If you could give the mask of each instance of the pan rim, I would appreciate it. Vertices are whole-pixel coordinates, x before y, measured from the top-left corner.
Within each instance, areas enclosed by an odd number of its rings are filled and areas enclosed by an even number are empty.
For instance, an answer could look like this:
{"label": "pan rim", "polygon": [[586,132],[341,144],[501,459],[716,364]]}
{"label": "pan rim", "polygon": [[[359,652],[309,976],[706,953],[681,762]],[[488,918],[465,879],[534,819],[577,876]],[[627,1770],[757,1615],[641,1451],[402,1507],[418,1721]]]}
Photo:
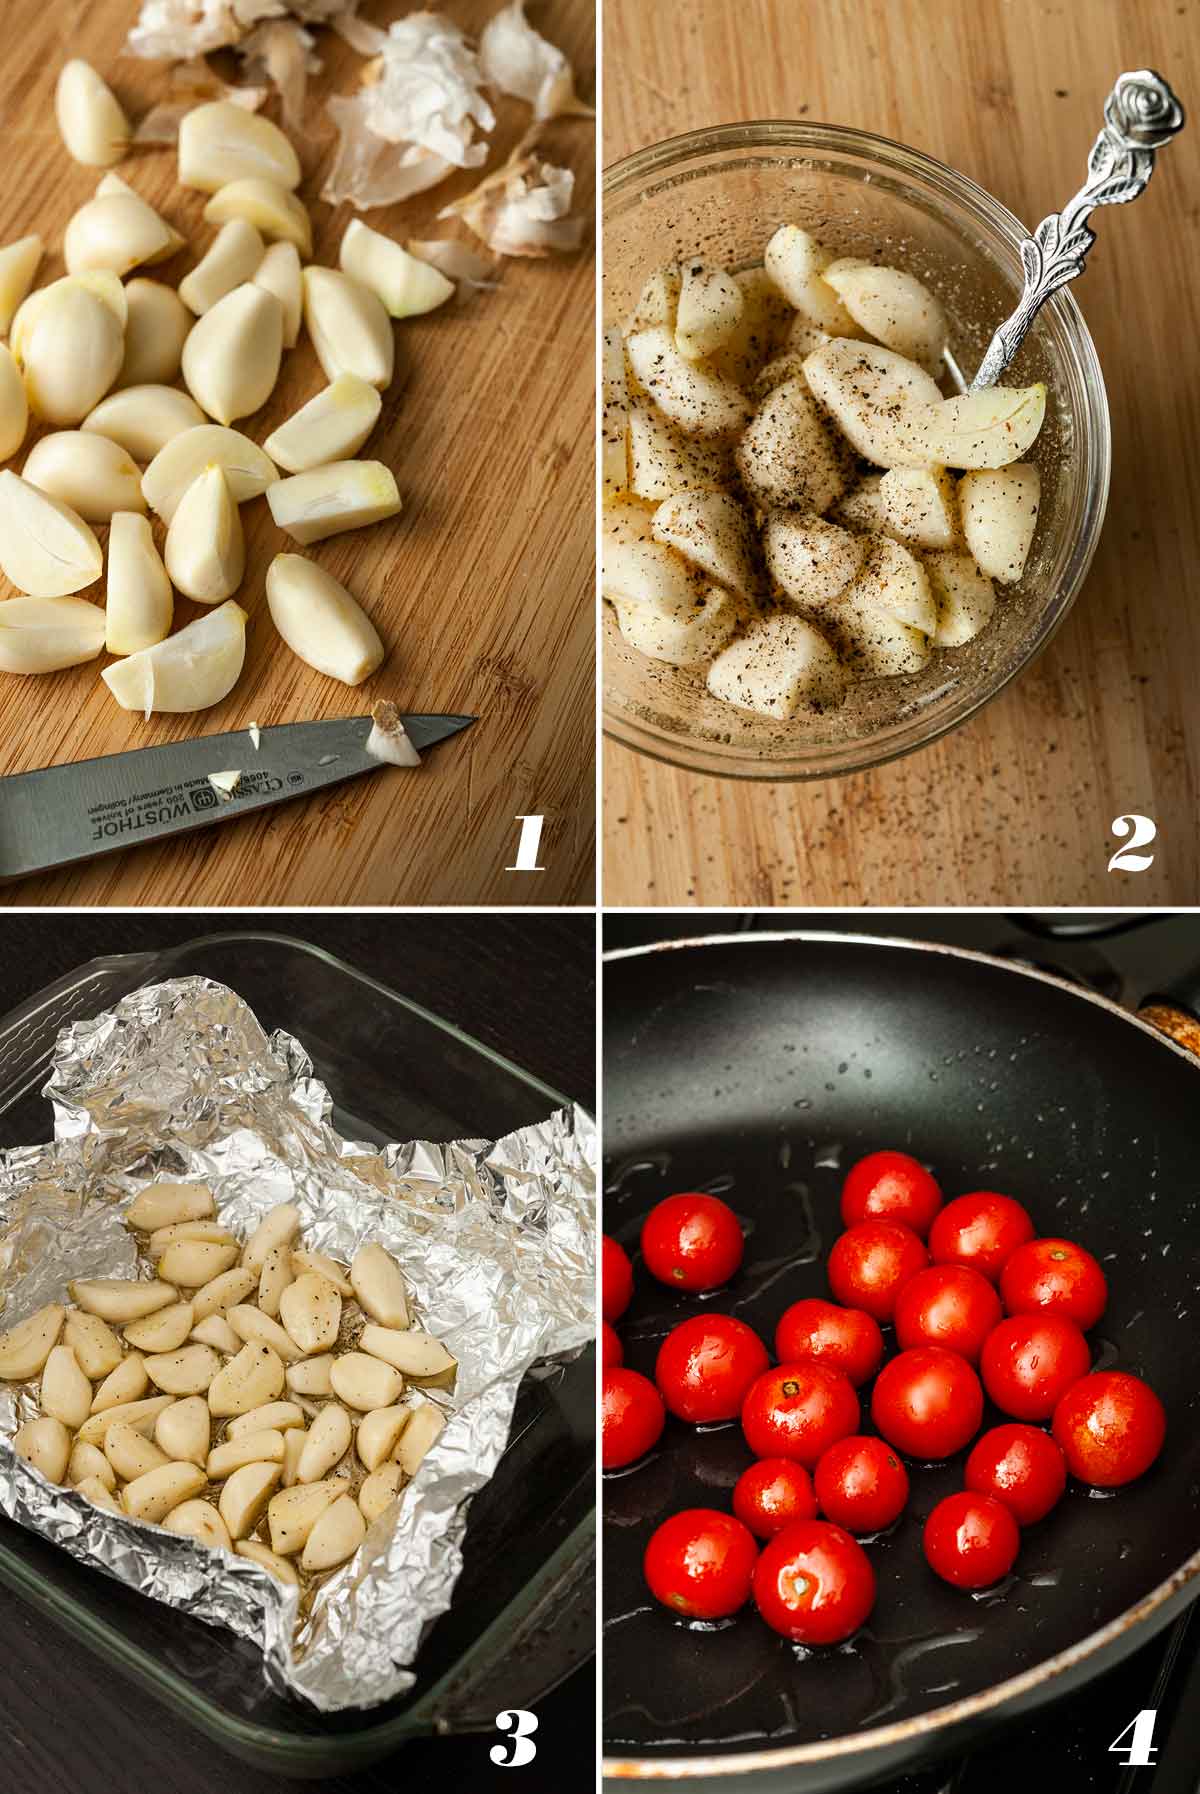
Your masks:
{"label": "pan rim", "polygon": [[[1068,1648],[986,1690],[902,1721],[831,1739],[769,1749],[687,1757],[603,1756],[601,1769],[606,1777],[643,1780],[682,1780],[775,1770],[882,1750],[947,1729],[990,1712],[1078,1667],[1154,1614],[1200,1575],[1199,1549],[1137,1603]],[[798,941],[901,948],[972,961],[1033,980],[1094,1005],[1140,1031],[1200,1071],[1197,1056],[1110,999],[1044,970],[951,944],[857,932],[806,929],[684,937],[603,952],[603,964],[637,958],[668,950],[734,945],[779,944]]]}

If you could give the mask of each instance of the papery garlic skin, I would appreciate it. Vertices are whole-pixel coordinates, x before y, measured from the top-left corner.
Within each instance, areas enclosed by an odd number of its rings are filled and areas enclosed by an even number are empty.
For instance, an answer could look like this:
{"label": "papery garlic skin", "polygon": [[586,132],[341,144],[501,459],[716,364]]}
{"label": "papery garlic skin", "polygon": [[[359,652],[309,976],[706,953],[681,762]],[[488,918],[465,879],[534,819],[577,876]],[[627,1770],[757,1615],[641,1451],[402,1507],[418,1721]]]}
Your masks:
{"label": "papery garlic skin", "polygon": [[58,77],[55,94],[55,113],[60,134],[67,150],[74,160],[86,166],[108,167],[122,159],[128,150],[131,134],[130,125],[115,95],[90,64],[81,59],[72,59],[65,64]]}
{"label": "papery garlic skin", "polygon": [[105,647],[110,654],[129,655],[150,647],[168,637],[173,616],[173,595],[170,581],[156,546],[148,517],[134,512],[117,512],[112,517],[108,546]]}
{"label": "papery garlic skin", "polygon": [[318,671],[351,687],[359,685],[379,667],[386,652],[375,628],[353,596],[338,581],[314,563],[296,554],[281,554],[274,559],[267,573],[266,590],[271,616],[282,638],[297,656]]}

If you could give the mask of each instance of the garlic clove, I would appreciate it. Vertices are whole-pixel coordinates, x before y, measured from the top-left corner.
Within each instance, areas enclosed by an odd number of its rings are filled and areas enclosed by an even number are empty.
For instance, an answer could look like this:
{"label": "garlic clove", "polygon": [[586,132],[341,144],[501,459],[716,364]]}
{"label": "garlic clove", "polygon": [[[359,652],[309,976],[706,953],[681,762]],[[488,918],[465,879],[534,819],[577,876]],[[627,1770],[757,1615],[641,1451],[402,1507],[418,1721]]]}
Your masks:
{"label": "garlic clove", "polygon": [[443,1412],[432,1402],[424,1402],[415,1409],[396,1447],[395,1456],[408,1476],[414,1476],[424,1458],[445,1428],[446,1418]]}
{"label": "garlic clove", "polygon": [[358,1248],[350,1268],[350,1279],[356,1298],[366,1314],[379,1325],[389,1328],[407,1328],[409,1324],[406,1285],[399,1264],[383,1246],[375,1241]]}
{"label": "garlic clove", "polygon": [[54,1416],[43,1416],[23,1425],[13,1436],[11,1443],[15,1453],[53,1483],[61,1484],[65,1480],[71,1449],[71,1438],[66,1426]]}
{"label": "garlic clove", "polygon": [[63,240],[63,256],[69,274],[74,275],[94,270],[108,270],[121,277],[137,266],[159,263],[176,254],[185,240],[159,214],[131,189],[98,194],[76,211],[68,221]]}
{"label": "garlic clove", "polygon": [[342,373],[353,373],[382,390],[390,384],[394,368],[394,336],[390,319],[378,295],[358,281],[336,270],[310,266],[303,270],[304,320],[323,370],[330,382]]}
{"label": "garlic clove", "polygon": [[278,1430],[283,1432],[304,1429],[304,1413],[295,1402],[284,1400],[270,1402],[240,1414],[229,1422],[225,1432],[228,1438],[240,1437],[250,1432],[264,1430]]}
{"label": "garlic clove", "polygon": [[385,1463],[366,1477],[359,1488],[357,1498],[359,1507],[368,1526],[375,1521],[397,1498],[404,1484],[405,1474],[399,1463]]}
{"label": "garlic clove", "polygon": [[161,1280],[143,1281],[117,1278],[73,1279],[68,1285],[71,1298],[78,1306],[110,1322],[123,1323],[149,1314],[179,1299],[175,1287]]}
{"label": "garlic clove", "polygon": [[174,1397],[163,1395],[134,1402],[124,1403],[92,1414],[79,1430],[77,1440],[103,1447],[108,1432],[113,1425],[121,1424],[148,1435],[154,1428],[158,1416],[174,1404]]}
{"label": "garlic clove", "polygon": [[15,455],[23,445],[28,427],[29,409],[27,396],[19,368],[8,346],[0,343],[0,460],[6,460]]}
{"label": "garlic clove", "polygon": [[214,1195],[207,1185],[195,1183],[187,1184],[160,1183],[148,1187],[132,1201],[125,1213],[125,1223],[131,1228],[151,1232],[165,1226],[177,1225],[196,1220],[202,1220],[215,1215]]}
{"label": "garlic clove", "polygon": [[0,248],[0,336],[7,335],[18,310],[30,291],[43,253],[43,240],[39,234],[31,234]]}
{"label": "garlic clove", "polygon": [[189,1344],[175,1351],[150,1356],[145,1359],[146,1371],[154,1385],[165,1393],[180,1396],[192,1396],[204,1393],[221,1367],[221,1357],[212,1347],[202,1344]]}
{"label": "garlic clove", "polygon": [[259,409],[270,396],[278,376],[282,351],[283,310],[278,300],[264,289],[248,281],[222,297],[194,325],[184,345],[181,362],[184,381],[200,407],[224,426]]}
{"label": "garlic clove", "polygon": [[193,1297],[193,1307],[197,1321],[202,1321],[214,1314],[223,1314],[232,1306],[243,1301],[256,1285],[257,1278],[253,1273],[241,1266],[236,1266],[200,1288]]}
{"label": "garlic clove", "polygon": [[172,438],[152,461],[143,476],[142,489],[149,506],[169,525],[185,492],[209,465],[221,466],[233,497],[238,505],[262,494],[280,475],[266,453],[241,432],[218,425],[203,424]]}
{"label": "garlic clove", "polygon": [[299,1578],[293,1566],[257,1540],[239,1540],[233,1547],[236,1554],[265,1568],[280,1581],[289,1586],[299,1587]]}
{"label": "garlic clove", "polygon": [[179,284],[178,293],[185,306],[198,316],[204,315],[222,298],[239,286],[252,280],[263,259],[264,247],[261,235],[252,223],[241,217],[234,217],[224,224],[201,260]]}
{"label": "garlic clove", "polygon": [[41,1308],[0,1336],[0,1380],[24,1381],[40,1373],[63,1328],[65,1310],[61,1305],[51,1304]]}
{"label": "garlic clove", "polygon": [[168,1465],[172,1461],[140,1432],[127,1422],[116,1419],[104,1433],[103,1450],[117,1476],[126,1481],[132,1481]]}
{"label": "garlic clove", "polygon": [[304,546],[348,530],[363,527],[399,513],[402,505],[391,470],[378,461],[342,460],[278,481],[267,489],[268,503],[275,523]]}
{"label": "garlic clove", "polygon": [[233,1543],[224,1520],[218,1511],[207,1501],[189,1498],[173,1509],[162,1522],[164,1529],[179,1536],[190,1537],[210,1550],[232,1551]]}
{"label": "garlic clove", "polygon": [[312,255],[312,226],[308,211],[295,193],[277,181],[261,177],[245,177],[222,186],[203,209],[206,222],[224,224],[236,219],[248,222],[266,239],[291,243],[303,258]]}
{"label": "garlic clove", "polygon": [[[147,383],[125,387],[110,393],[81,423],[80,430],[95,432],[118,444],[136,461],[148,464],[174,436],[206,423],[205,415],[189,395],[165,384]],[[124,508],[144,511],[145,501],[139,476],[138,503]]]}
{"label": "garlic clove", "polygon": [[[94,1504],[119,1514],[124,1512],[116,1498],[104,1481],[97,1474],[83,1478],[75,1484],[76,1492]],[[108,1467],[114,1489],[116,1481],[115,1473]]]}
{"label": "garlic clove", "polygon": [[236,1356],[243,1343],[229,1326],[223,1315],[213,1312],[193,1326],[190,1336],[193,1340],[211,1345],[227,1356]]}
{"label": "garlic clove", "polygon": [[110,522],[115,511],[143,512],[146,507],[141,488],[141,475],[127,449],[95,430],[57,431],[41,438],[29,453],[22,470],[22,479],[70,508],[87,522]]}
{"label": "garlic clove", "polygon": [[[348,591],[328,573],[300,555],[277,555],[268,569],[266,587],[270,614],[281,636],[296,655],[317,670],[351,687],[361,684],[383,661],[385,650],[371,622]],[[281,482],[272,492],[292,482]]]}
{"label": "garlic clove", "polygon": [[0,672],[23,675],[48,673],[95,659],[103,647],[106,617],[102,608],[78,597],[22,597],[0,602]]}
{"label": "garlic clove", "polygon": [[278,1322],[265,1315],[254,1304],[234,1305],[227,1312],[226,1318],[233,1331],[248,1343],[259,1343],[267,1346],[287,1364],[305,1355],[301,1348]]}
{"label": "garlic clove", "polygon": [[159,1258],[158,1271],[161,1278],[172,1284],[191,1289],[198,1289],[235,1265],[238,1251],[236,1242],[229,1243],[198,1240],[176,1240],[169,1245]]}
{"label": "garlic clove", "polygon": [[118,389],[172,382],[179,376],[183,346],[194,319],[175,290],[161,282],[146,278],[135,278],[124,287],[127,306],[123,361],[113,385]]}
{"label": "garlic clove", "polygon": [[77,1440],[73,1446],[68,1464],[67,1475],[71,1483],[78,1487],[81,1483],[90,1478],[96,1478],[110,1491],[115,1488],[116,1475],[100,1448]]}
{"label": "garlic clove", "polygon": [[[231,599],[168,638],[104,669],[101,675],[121,707],[128,710],[179,714],[207,708],[219,703],[233,689],[244,665],[247,613]],[[197,1318],[204,1318],[197,1298]],[[246,1288],[252,1288],[257,1279],[251,1278]]]}
{"label": "garlic clove", "polygon": [[124,355],[124,321],[127,309],[120,283],[111,273],[67,277],[29,295],[13,322],[10,345],[24,378],[29,403],[36,415],[49,424],[68,427],[79,423],[111,387],[120,370]]}
{"label": "garlic clove", "polygon": [[351,1444],[353,1429],[349,1414],[339,1403],[331,1402],[322,1408],[309,1429],[297,1466],[298,1483],[309,1484],[323,1480],[344,1457]]}
{"label": "garlic clove", "polygon": [[363,1330],[358,1343],[362,1351],[391,1365],[408,1377],[428,1378],[441,1375],[455,1366],[456,1361],[441,1342],[424,1331],[414,1328],[392,1329],[369,1323]]}
{"label": "garlic clove", "polygon": [[307,471],[328,463],[353,457],[366,441],[379,418],[382,402],[378,389],[353,374],[341,374],[268,437],[263,448],[277,464],[292,474]]}
{"label": "garlic clove", "polygon": [[316,1250],[303,1248],[291,1251],[291,1263],[293,1274],[298,1276],[308,1271],[316,1271],[334,1286],[343,1297],[348,1299],[353,1296],[354,1291],[344,1268],[328,1255]]}
{"label": "garlic clove", "polygon": [[332,1568],[344,1562],[354,1554],[365,1536],[366,1522],[355,1500],[349,1494],[343,1494],[320,1516],[310,1531],[302,1553],[301,1568],[314,1573]]}
{"label": "garlic clove", "polygon": [[282,1464],[284,1457],[284,1434],[274,1429],[263,1429],[228,1439],[209,1453],[206,1463],[207,1475],[213,1480],[222,1480],[248,1464],[261,1463]]}
{"label": "garlic clove", "polygon": [[198,1394],[174,1401],[156,1417],[153,1430],[155,1444],[172,1460],[193,1462],[202,1468],[206,1463],[210,1444],[212,1424],[207,1402],[202,1395]]}
{"label": "garlic clove", "polygon": [[280,1301],[283,1293],[293,1280],[289,1249],[286,1243],[281,1242],[270,1250],[264,1259],[260,1275],[257,1302],[262,1313],[273,1319],[279,1319]]}
{"label": "garlic clove", "polygon": [[284,315],[283,344],[286,349],[294,347],[298,339],[303,310],[303,282],[299,253],[293,242],[273,242],[267,249],[253,277],[254,283],[274,294],[282,306]]}
{"label": "garlic clove", "polygon": [[168,1306],[151,1315],[129,1323],[122,1331],[127,1343],[138,1351],[158,1354],[172,1352],[182,1345],[189,1335],[194,1321],[194,1311],[190,1301],[182,1301]]}
{"label": "garlic clove", "polygon": [[295,151],[284,133],[266,118],[229,101],[213,101],[192,109],[181,120],[178,145],[179,177],[181,184],[211,193],[232,182],[245,178],[266,177],[292,190],[300,184],[301,168]]}
{"label": "garlic clove", "polygon": [[274,1400],[284,1388],[283,1360],[269,1347],[259,1343],[248,1343],[214,1378],[208,1389],[208,1401],[211,1414],[220,1417],[241,1415]]}
{"label": "garlic clove", "polygon": [[299,1395],[310,1397],[327,1397],[332,1394],[331,1369],[334,1361],[332,1353],[325,1353],[288,1365],[285,1375],[287,1388]]}
{"label": "garlic clove", "polygon": [[123,1358],[98,1386],[90,1404],[90,1413],[97,1414],[137,1402],[145,1395],[149,1387],[149,1380],[141,1352],[136,1350]]}
{"label": "garlic clove", "polygon": [[123,1491],[122,1498],[125,1511],[130,1517],[152,1523],[161,1523],[174,1509],[198,1495],[207,1482],[203,1471],[188,1462],[168,1462],[134,1478]]}
{"label": "garlic clove", "polygon": [[242,1265],[258,1277],[268,1254],[278,1245],[290,1243],[299,1230],[300,1220],[299,1210],[292,1204],[278,1204],[267,1213],[247,1242],[242,1254]]}
{"label": "garlic clove", "polygon": [[42,1411],[74,1430],[83,1424],[91,1409],[92,1387],[69,1345],[59,1344],[52,1349],[43,1368],[39,1394]]}
{"label": "garlic clove", "polygon": [[146,516],[118,510],[113,516],[110,528],[106,596],[106,650],[113,655],[129,655],[151,647],[168,636],[173,616],[173,591]]}
{"label": "garlic clove", "polygon": [[58,128],[67,151],[75,161],[87,166],[106,167],[120,160],[127,152],[131,137],[131,127],[115,95],[91,65],[81,59],[71,59],[60,70],[55,93],[55,111]]}
{"label": "garlic clove", "polygon": [[184,495],[167,530],[164,559],[169,579],[180,592],[197,602],[212,605],[228,599],[241,584],[245,569],[245,543],[239,513],[222,468],[213,465],[202,473]]}
{"label": "garlic clove", "polygon": [[276,1554],[286,1557],[302,1550],[315,1524],[334,1502],[342,1496],[345,1484],[335,1478],[327,1481],[308,1484],[298,1484],[280,1491],[271,1498],[267,1510],[271,1548]]}
{"label": "garlic clove", "polygon": [[359,1422],[356,1438],[356,1449],[361,1460],[369,1471],[374,1471],[393,1455],[400,1438],[414,1411],[409,1407],[393,1405],[389,1407],[368,1411]]}
{"label": "garlic clove", "polygon": [[362,1412],[394,1406],[403,1390],[403,1377],[389,1365],[362,1352],[352,1351],[337,1357],[331,1369],[331,1383],[335,1394],[347,1405]]}
{"label": "garlic clove", "polygon": [[74,1311],[67,1315],[63,1334],[64,1342],[71,1346],[81,1367],[90,1380],[104,1379],[122,1363],[122,1345],[116,1334],[100,1317]]}
{"label": "garlic clove", "polygon": [[337,1289],[318,1273],[308,1272],[293,1281],[283,1290],[280,1301],[280,1321],[287,1332],[305,1354],[325,1352],[336,1343],[341,1319],[341,1299]]}
{"label": "garlic clove", "polygon": [[347,226],[340,245],[339,259],[342,270],[375,293],[391,317],[397,319],[428,313],[450,299],[456,292],[456,285],[436,268],[412,255],[393,240],[355,218]]}

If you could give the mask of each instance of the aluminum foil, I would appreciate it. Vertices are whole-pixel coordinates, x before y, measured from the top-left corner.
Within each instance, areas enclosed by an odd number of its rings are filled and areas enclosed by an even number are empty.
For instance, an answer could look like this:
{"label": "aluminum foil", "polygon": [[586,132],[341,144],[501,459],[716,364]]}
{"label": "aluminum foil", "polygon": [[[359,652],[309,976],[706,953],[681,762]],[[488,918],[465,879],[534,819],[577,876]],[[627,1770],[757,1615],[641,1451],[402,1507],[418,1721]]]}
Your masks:
{"label": "aluminum foil", "polygon": [[459,1571],[469,1498],[491,1477],[505,1446],[518,1385],[531,1366],[578,1352],[594,1335],[595,1135],[585,1112],[562,1110],[499,1141],[403,1142],[383,1148],[342,1139],[331,1125],[332,1102],[301,1043],[283,1032],[268,1037],[244,1002],[224,985],[194,976],[143,988],[106,1013],[62,1030],[46,1092],[54,1107],[54,1142],[0,1152],[0,1323],[6,1329],[46,1302],[64,1300],[69,1278],[135,1273],[137,1247],[120,1217],[134,1196],[153,1180],[192,1176],[212,1185],[221,1220],[244,1238],[278,1202],[300,1207],[302,1243],[347,1262],[361,1243],[376,1239],[398,1258],[413,1295],[414,1321],[441,1338],[459,1361],[454,1391],[425,1390],[446,1409],[449,1422],[398,1502],[374,1523],[356,1557],[320,1584],[301,1616],[300,1596],[255,1564],[100,1509],[71,1490],[52,1485],[12,1452],[11,1436],[36,1410],[36,1387],[0,1384],[0,1511],[140,1591],[259,1643],[269,1684],[326,1711],[376,1705],[408,1689],[422,1636],[449,1603]]}

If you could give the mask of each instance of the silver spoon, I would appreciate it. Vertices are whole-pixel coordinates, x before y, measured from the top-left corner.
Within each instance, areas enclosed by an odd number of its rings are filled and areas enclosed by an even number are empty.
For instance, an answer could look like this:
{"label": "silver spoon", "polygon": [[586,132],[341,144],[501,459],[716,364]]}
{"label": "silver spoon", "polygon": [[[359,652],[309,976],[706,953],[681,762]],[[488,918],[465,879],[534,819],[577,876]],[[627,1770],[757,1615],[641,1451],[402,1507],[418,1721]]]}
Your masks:
{"label": "silver spoon", "polygon": [[[996,331],[968,389],[973,392],[994,385],[1014,357],[1039,309],[1053,292],[1083,272],[1085,258],[1096,237],[1085,220],[1098,205],[1127,203],[1141,195],[1153,172],[1155,151],[1166,145],[1185,123],[1184,109],[1166,81],[1151,69],[1121,73],[1104,106],[1104,125],[1089,156],[1087,182],[1059,213],[1046,218],[1020,247],[1026,282],[1016,308]],[[946,359],[957,384],[966,384],[950,356]]]}

